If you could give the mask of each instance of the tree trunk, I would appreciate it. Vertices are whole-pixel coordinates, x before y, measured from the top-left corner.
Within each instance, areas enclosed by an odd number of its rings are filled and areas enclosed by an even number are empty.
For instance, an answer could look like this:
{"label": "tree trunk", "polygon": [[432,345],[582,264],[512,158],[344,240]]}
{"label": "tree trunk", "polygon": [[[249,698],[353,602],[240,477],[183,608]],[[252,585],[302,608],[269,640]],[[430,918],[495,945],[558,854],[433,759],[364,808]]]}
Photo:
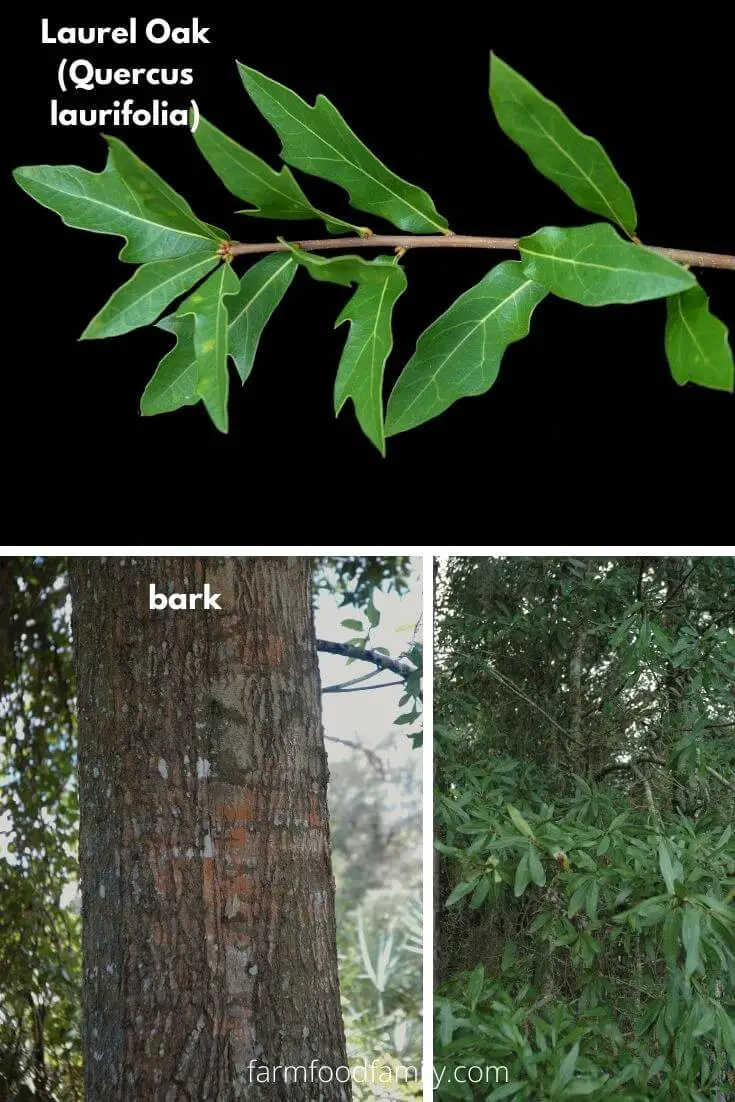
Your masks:
{"label": "tree trunk", "polygon": [[[308,559],[84,558],[70,562],[78,691],[84,979],[84,1057],[87,1102],[286,1100],[349,1102],[344,1035],[339,994],[327,800],[327,776]],[[149,610],[149,584],[160,593],[201,593],[208,581],[222,609]]]}

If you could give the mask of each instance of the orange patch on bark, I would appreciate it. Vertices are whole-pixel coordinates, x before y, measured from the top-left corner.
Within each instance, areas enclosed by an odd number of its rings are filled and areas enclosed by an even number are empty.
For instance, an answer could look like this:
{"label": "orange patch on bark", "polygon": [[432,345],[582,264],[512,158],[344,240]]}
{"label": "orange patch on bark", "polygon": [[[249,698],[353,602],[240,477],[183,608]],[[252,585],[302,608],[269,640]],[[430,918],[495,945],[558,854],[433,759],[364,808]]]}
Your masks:
{"label": "orange patch on bark", "polygon": [[209,909],[213,905],[214,897],[214,859],[204,857],[202,861],[203,895],[205,903],[205,907]]}
{"label": "orange patch on bark", "polygon": [[229,890],[235,893],[242,898],[247,898],[253,895],[254,888],[254,884],[252,880],[245,876],[241,875],[232,878],[229,884]]}
{"label": "orange patch on bark", "polygon": [[310,826],[315,827],[322,827],[322,821],[321,810],[318,797],[314,794],[310,794],[309,799],[309,806],[308,821]]}
{"label": "orange patch on bark", "polygon": [[[242,802],[235,804],[228,804],[224,803],[218,806],[217,811],[219,816],[225,824],[234,823],[253,822],[256,816],[256,801],[255,792],[243,792]],[[231,829],[230,834],[234,838],[234,833]]]}

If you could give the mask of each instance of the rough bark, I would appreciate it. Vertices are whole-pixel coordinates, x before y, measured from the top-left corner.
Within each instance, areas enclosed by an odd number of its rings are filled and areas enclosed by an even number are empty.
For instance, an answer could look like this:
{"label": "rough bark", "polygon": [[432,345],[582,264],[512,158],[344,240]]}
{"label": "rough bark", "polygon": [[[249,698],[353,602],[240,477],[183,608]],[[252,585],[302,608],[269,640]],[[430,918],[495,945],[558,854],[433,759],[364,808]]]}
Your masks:
{"label": "rough bark", "polygon": [[[305,559],[83,558],[70,563],[78,690],[84,978],[84,1053],[87,1102],[209,1100],[347,1102],[352,1093],[333,1076],[347,1073],[338,983],[333,888],[326,792],[328,775],[321,723],[318,669],[312,620],[309,561]],[[221,610],[148,610],[149,583],[160,592],[202,592],[205,581],[220,595]],[[286,1084],[283,1072],[262,1072],[281,1066],[315,1069]]]}

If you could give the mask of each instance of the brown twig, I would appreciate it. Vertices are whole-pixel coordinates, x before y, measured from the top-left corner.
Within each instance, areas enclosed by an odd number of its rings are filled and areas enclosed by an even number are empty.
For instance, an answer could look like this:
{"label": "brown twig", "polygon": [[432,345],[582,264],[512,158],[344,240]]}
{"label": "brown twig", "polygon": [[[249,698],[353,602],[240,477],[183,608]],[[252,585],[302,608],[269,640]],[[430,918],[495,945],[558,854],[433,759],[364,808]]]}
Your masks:
{"label": "brown twig", "polygon": [[[308,252],[345,249],[390,248],[403,251],[419,248],[462,248],[518,251],[518,239],[506,237],[463,235],[394,235],[372,234],[364,237],[336,237],[295,241],[290,243]],[[685,250],[654,246],[643,246],[681,264],[702,267],[735,270],[735,256],[723,254]],[[282,252],[288,251],[289,245],[282,242],[258,243],[244,243],[230,242],[225,246],[228,256]]]}

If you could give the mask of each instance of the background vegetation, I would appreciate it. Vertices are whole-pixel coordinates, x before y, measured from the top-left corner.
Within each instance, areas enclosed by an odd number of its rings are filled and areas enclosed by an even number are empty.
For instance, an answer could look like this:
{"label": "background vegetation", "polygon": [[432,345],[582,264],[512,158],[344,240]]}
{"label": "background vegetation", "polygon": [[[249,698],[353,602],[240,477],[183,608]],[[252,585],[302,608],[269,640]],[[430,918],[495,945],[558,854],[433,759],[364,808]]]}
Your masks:
{"label": "background vegetation", "polygon": [[[437,1073],[443,1077],[439,1098],[540,1100],[573,1098],[716,1102],[735,1097],[735,842],[732,825],[735,811],[735,561],[704,557],[693,559],[449,559],[438,570],[435,680],[437,981]],[[452,1078],[459,1065],[499,1069],[476,1087]]]}

